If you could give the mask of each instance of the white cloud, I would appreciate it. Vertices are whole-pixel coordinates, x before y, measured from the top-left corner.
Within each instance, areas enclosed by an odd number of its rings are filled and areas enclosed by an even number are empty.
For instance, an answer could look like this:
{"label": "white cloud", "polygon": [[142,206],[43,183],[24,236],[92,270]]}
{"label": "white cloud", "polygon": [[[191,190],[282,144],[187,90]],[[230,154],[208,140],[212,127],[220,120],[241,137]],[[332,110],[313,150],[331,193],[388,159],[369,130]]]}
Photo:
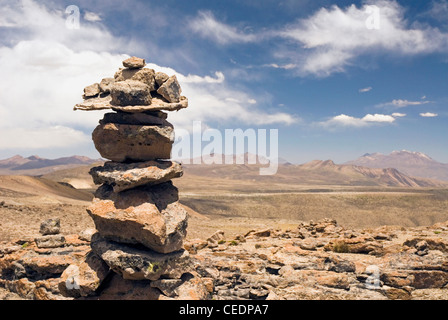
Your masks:
{"label": "white cloud", "polygon": [[199,34],[204,38],[208,38],[220,44],[239,43],[244,43],[253,42],[259,40],[255,34],[246,33],[234,27],[218,21],[210,11],[200,11],[197,17],[191,20],[189,27],[195,32]]}
{"label": "white cloud", "polygon": [[432,101],[426,101],[428,100],[422,101],[412,101],[400,99],[395,99],[390,102],[380,104],[378,107],[391,106],[393,106],[397,108],[401,108],[409,106],[423,105],[425,104],[432,103]]}
{"label": "white cloud", "polygon": [[[84,144],[83,150],[92,145],[90,135],[105,111],[91,112],[71,111],[74,105],[82,101],[83,88],[106,77],[112,77],[127,55],[114,53],[134,46],[132,42],[128,43],[116,38],[100,24],[84,25],[78,30],[65,29],[65,18],[61,12],[51,12],[48,8],[28,0],[18,6],[13,3],[0,9],[10,11],[10,24],[14,23],[21,36],[10,40],[12,44],[3,44],[0,38],[0,68],[4,80],[0,92],[0,126],[2,134],[0,140],[0,149],[54,148],[75,147]],[[183,75],[170,68],[165,68],[155,65],[147,65],[159,71],[177,75],[185,95],[189,98],[190,104],[189,109],[170,114],[170,121],[177,126],[191,128],[191,121],[196,120],[221,123],[227,121],[233,123],[238,120],[248,125],[281,124],[290,124],[297,120],[287,113],[266,113],[247,102],[254,98],[248,93],[236,89],[226,82],[223,72],[216,72],[213,76]],[[234,97],[235,102],[225,101],[229,97]]]}
{"label": "white cloud", "polygon": [[437,117],[438,115],[439,114],[428,112],[424,113],[420,113],[420,116],[423,117]]}
{"label": "white cloud", "polygon": [[370,87],[366,87],[366,88],[359,89],[359,92],[362,93],[368,92],[372,90],[374,88]]}
{"label": "white cloud", "polygon": [[285,38],[296,42],[301,48],[295,55],[289,50],[284,53],[278,53],[278,57],[291,58],[292,62],[299,66],[297,71],[302,74],[312,74],[320,76],[327,76],[332,73],[344,71],[347,67],[355,62],[355,58],[367,54],[374,54],[383,52],[407,55],[412,55],[436,52],[446,52],[448,45],[448,34],[441,33],[439,29],[414,25],[410,25],[404,17],[404,8],[394,1],[376,0],[369,3],[378,6],[380,15],[379,29],[369,30],[366,26],[366,20],[372,15],[367,12],[367,5],[358,8],[354,5],[342,9],[335,5],[329,8],[322,8],[310,17],[302,19],[286,28],[278,34]]}
{"label": "white cloud", "polygon": [[102,21],[102,20],[101,16],[93,12],[87,11],[86,11],[84,15],[84,19],[91,22],[97,22]]}
{"label": "white cloud", "polygon": [[320,125],[327,128],[344,127],[365,127],[373,124],[384,123],[392,123],[396,120],[393,116],[389,115],[379,114],[367,114],[362,118],[358,118],[350,116],[343,114],[333,117],[326,121],[318,123]]}
{"label": "white cloud", "polygon": [[392,113],[392,116],[395,117],[404,117],[407,115],[403,113]]}

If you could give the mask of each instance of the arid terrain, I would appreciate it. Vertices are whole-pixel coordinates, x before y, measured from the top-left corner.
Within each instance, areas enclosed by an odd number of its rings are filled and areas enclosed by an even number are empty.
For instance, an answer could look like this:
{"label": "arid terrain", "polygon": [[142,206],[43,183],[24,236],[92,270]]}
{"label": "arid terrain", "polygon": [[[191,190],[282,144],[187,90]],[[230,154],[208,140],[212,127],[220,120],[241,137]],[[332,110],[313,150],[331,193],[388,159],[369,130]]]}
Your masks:
{"label": "arid terrain", "polygon": [[[179,189],[181,203],[186,206],[190,214],[188,238],[204,238],[218,230],[224,230],[229,236],[238,234],[254,228],[290,228],[300,222],[328,218],[336,219],[341,225],[352,228],[376,227],[391,225],[408,227],[425,226],[448,220],[448,190],[442,181],[406,177],[392,182],[393,175],[372,168],[367,176],[359,168],[350,166],[339,166],[327,161],[320,161],[299,166],[281,165],[276,176],[258,176],[258,165],[205,166],[185,165],[184,176],[173,181]],[[23,176],[0,176],[0,207],[2,231],[0,241],[26,236],[33,237],[37,235],[37,226],[42,219],[60,217],[64,232],[75,233],[94,225],[84,209],[90,204],[95,186],[88,172],[94,164],[52,171],[37,177]],[[409,182],[416,181],[424,186],[409,186]]]}
{"label": "arid terrain", "polygon": [[[202,296],[210,299],[446,299],[445,284],[448,280],[443,260],[447,251],[446,235],[448,215],[448,189],[446,182],[407,176],[396,170],[364,168],[350,165],[341,166],[329,161],[315,161],[301,166],[286,164],[280,166],[276,176],[258,176],[258,165],[202,166],[184,165],[184,176],[173,181],[179,189],[179,197],[190,216],[185,248],[200,262],[194,270],[208,285]],[[25,268],[27,276],[19,280],[6,276],[1,280],[0,299],[61,299],[56,287],[62,271],[80,255],[89,250],[88,242],[78,240],[78,234],[95,225],[85,210],[91,203],[95,186],[88,172],[96,163],[85,165],[53,170],[43,167],[44,172],[32,171],[39,176],[13,175],[0,175],[0,198],[2,265],[4,270],[16,270],[15,261],[19,261]],[[42,220],[59,217],[61,224],[61,233],[67,240],[64,248],[40,249],[34,245]],[[118,286],[124,292],[102,291],[100,299],[114,299],[117,295],[131,299],[154,299],[145,293],[128,289],[126,281]],[[365,286],[372,278],[371,265],[381,268],[381,280],[374,289]],[[44,274],[34,280],[36,268]],[[119,279],[115,277],[108,280],[111,285]],[[173,293],[161,290],[166,297]]]}

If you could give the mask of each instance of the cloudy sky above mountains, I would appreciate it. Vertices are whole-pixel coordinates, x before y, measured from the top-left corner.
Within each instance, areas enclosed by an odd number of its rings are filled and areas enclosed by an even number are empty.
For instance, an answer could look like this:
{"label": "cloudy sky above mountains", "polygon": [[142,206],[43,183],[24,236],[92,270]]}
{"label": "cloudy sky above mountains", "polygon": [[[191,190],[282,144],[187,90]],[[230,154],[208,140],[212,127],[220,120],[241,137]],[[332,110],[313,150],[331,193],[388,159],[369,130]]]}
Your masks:
{"label": "cloudy sky above mountains", "polygon": [[[0,96],[0,159],[19,154],[26,156],[33,154],[51,158],[76,154],[99,157],[93,146],[90,135],[102,114],[98,112],[72,112],[73,105],[81,101],[82,88],[114,73],[128,55],[144,56],[151,67],[177,76],[190,103],[190,108],[169,115],[169,120],[178,128],[192,129],[192,121],[203,120],[203,126],[223,130],[229,128],[279,129],[279,155],[293,162],[303,162],[315,159],[332,159],[337,162],[347,161],[367,152],[388,152],[404,149],[425,152],[441,162],[448,162],[448,111],[448,0],[420,1],[325,1],[321,0],[173,1],[64,1],[0,0],[0,69],[2,73]],[[76,6],[80,11],[79,28],[72,29],[74,13],[71,6]]]}

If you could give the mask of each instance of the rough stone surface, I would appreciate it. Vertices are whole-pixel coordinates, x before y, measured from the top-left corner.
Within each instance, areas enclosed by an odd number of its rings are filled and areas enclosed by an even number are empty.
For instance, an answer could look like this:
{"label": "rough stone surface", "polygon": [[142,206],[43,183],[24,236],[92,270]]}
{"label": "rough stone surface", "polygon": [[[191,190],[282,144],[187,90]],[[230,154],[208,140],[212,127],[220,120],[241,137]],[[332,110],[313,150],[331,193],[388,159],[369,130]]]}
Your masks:
{"label": "rough stone surface", "polygon": [[144,185],[153,185],[169,181],[175,178],[181,177],[183,173],[181,165],[179,163],[170,161],[146,161],[148,162],[125,163],[107,162],[102,166],[92,168],[89,172],[93,178],[95,184],[107,184],[113,187],[114,192],[119,192]]}
{"label": "rough stone surface", "polygon": [[111,95],[107,95],[103,97],[96,97],[84,100],[82,103],[75,105],[74,110],[79,110],[90,111],[111,109],[117,111],[132,113],[151,112],[164,110],[165,111],[177,111],[188,107],[188,99],[183,96],[180,97],[180,101],[177,103],[172,103],[166,102],[166,100],[156,96],[153,96],[151,103],[151,105],[137,106],[116,106],[111,104]]}
{"label": "rough stone surface", "polygon": [[114,84],[115,80],[114,78],[105,78],[103,79],[102,79],[99,85],[99,90],[100,88],[101,93],[110,93],[111,87]]}
{"label": "rough stone surface", "polygon": [[48,219],[44,221],[41,223],[39,232],[43,235],[52,235],[59,234],[60,232],[60,219],[58,218],[54,218],[56,219]]}
{"label": "rough stone surface", "polygon": [[101,92],[100,87],[98,83],[94,83],[96,84],[93,84],[84,88],[84,96],[85,98],[98,96],[100,93]]}
{"label": "rough stone surface", "polygon": [[178,190],[169,181],[158,185],[141,187],[117,193],[113,192],[112,187],[104,185],[97,190],[92,204],[87,210],[94,221],[98,231],[103,237],[120,242],[141,244],[155,251],[162,253],[168,253],[182,249],[183,240],[186,236],[188,214],[178,202]]}
{"label": "rough stone surface", "polygon": [[187,251],[183,250],[172,252],[168,254],[163,254],[147,249],[132,247],[132,246],[104,240],[99,237],[96,240],[94,236],[92,243],[92,250],[101,257],[110,268],[115,272],[119,274],[126,280],[157,280],[161,277],[174,279],[178,279],[185,273],[191,269],[191,263],[189,255]]}
{"label": "rough stone surface", "polygon": [[96,148],[103,158],[118,162],[133,161],[144,161],[162,159],[169,159],[171,155],[171,150],[174,139],[174,131],[172,126],[154,126],[133,125],[109,123],[105,124],[101,124],[95,128],[92,137]]}
{"label": "rough stone surface", "polygon": [[169,79],[169,76],[166,74],[162,72],[156,72],[155,76],[155,80],[156,82],[159,87]]}
{"label": "rough stone surface", "polygon": [[141,82],[148,85],[150,91],[154,91],[156,85],[155,78],[155,74],[154,69],[145,68],[141,69],[121,69],[115,73],[114,78],[116,82],[119,82],[129,80],[133,80]]}
{"label": "rough stone surface", "polygon": [[177,80],[177,76],[173,75],[161,85],[157,91],[160,95],[164,97],[168,102],[175,103],[180,102],[181,93],[181,89],[180,85]]}
{"label": "rough stone surface", "polygon": [[65,245],[65,237],[61,235],[46,235],[41,237],[35,238],[35,242],[38,248],[54,248],[61,247]]}
{"label": "rough stone surface", "polygon": [[67,297],[85,297],[94,295],[104,279],[105,279],[109,272],[109,268],[105,262],[92,252],[89,252],[85,259],[78,264],[72,264],[62,273],[58,287],[61,294]]}
{"label": "rough stone surface", "polygon": [[149,86],[139,81],[131,80],[122,81],[113,83],[110,88],[111,102],[112,105],[120,106],[151,105],[151,96]]}
{"label": "rough stone surface", "polygon": [[124,67],[132,69],[141,68],[145,67],[146,64],[145,59],[139,58],[134,56],[123,61],[123,65]]}
{"label": "rough stone surface", "polygon": [[167,115],[166,113],[159,111],[160,112],[155,112],[151,114],[143,113],[127,113],[121,112],[115,113],[106,113],[103,118],[100,122],[100,124],[114,123],[121,124],[144,125],[168,125],[170,124],[166,121]]}

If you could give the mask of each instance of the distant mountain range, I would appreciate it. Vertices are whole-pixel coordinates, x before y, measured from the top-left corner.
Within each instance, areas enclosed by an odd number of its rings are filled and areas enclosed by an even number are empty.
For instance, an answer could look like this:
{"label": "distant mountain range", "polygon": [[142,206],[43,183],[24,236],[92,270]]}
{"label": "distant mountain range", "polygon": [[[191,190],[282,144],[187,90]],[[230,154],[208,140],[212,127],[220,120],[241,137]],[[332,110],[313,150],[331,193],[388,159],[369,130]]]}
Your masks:
{"label": "distant mountain range", "polygon": [[[300,165],[293,164],[283,159],[276,160],[279,164],[277,174],[270,176],[259,176],[259,168],[269,166],[266,158],[248,153],[230,156],[219,154],[214,154],[197,159],[179,160],[183,163],[185,175],[190,175],[215,179],[244,180],[258,181],[264,183],[281,183],[302,185],[378,186],[405,187],[448,187],[448,164],[439,163],[423,153],[406,151],[396,151],[388,155],[378,153],[366,154],[356,160],[341,164],[336,164],[330,160],[316,160]],[[92,180],[88,172],[90,167],[101,164],[104,160],[78,156],[66,157],[55,159],[45,159],[38,156],[25,157],[15,156],[8,159],[0,160],[0,175],[25,175],[44,176],[52,180],[66,182],[80,188],[93,188]],[[212,157],[221,159],[223,165],[211,164]]]}
{"label": "distant mountain range", "polygon": [[93,159],[83,156],[77,156],[65,157],[54,159],[47,159],[34,155],[26,158],[19,155],[17,155],[7,159],[0,160],[0,174],[5,175],[18,175],[22,174],[31,175],[40,175],[59,170],[71,168],[79,166],[88,165],[102,161],[101,159]]}
{"label": "distant mountain range", "polygon": [[393,151],[391,154],[387,155],[379,153],[368,153],[355,160],[344,163],[347,165],[354,165],[372,168],[394,168],[407,175],[418,177],[448,181],[448,164],[441,163],[433,159],[424,153],[404,150],[400,151]]}

